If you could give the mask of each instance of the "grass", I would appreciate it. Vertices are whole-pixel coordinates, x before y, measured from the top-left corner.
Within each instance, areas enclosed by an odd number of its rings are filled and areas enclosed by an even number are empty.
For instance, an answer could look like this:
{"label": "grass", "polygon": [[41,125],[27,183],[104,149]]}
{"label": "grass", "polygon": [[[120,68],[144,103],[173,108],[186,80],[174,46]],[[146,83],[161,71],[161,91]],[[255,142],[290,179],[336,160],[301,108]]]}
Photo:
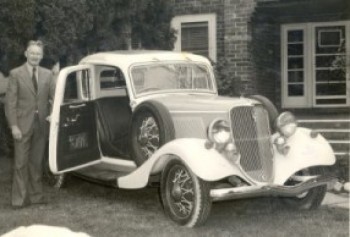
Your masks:
{"label": "grass", "polygon": [[191,229],[178,226],[171,221],[164,215],[159,199],[157,188],[148,188],[130,191],[114,189],[86,182],[77,178],[71,178],[64,189],[56,190],[50,187],[45,187],[49,200],[49,204],[44,206],[31,206],[18,210],[13,210],[10,204],[11,174],[10,159],[0,157],[0,235],[19,226],[26,226],[39,223],[48,225],[63,226],[67,227],[74,231],[82,231],[96,237],[133,236],[255,236],[261,237],[266,236],[270,237],[284,236],[288,237],[297,236],[349,236],[349,214],[348,210],[323,206],[317,210],[300,212],[284,208],[276,199],[268,198],[254,199],[215,203],[210,216],[205,225],[199,228]]}

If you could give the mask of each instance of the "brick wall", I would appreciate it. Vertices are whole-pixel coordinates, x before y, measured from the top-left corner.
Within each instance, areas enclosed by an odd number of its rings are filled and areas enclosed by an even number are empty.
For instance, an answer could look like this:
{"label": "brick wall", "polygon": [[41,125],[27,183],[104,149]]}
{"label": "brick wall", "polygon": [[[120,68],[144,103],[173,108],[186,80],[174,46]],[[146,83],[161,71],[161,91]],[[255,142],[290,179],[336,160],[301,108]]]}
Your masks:
{"label": "brick wall", "polygon": [[251,34],[250,19],[255,7],[255,0],[171,0],[175,15],[201,14],[216,13],[217,19],[217,60],[220,61],[226,59],[229,73],[234,81],[235,90],[235,94],[250,94],[256,92],[254,68],[251,55]]}
{"label": "brick wall", "polygon": [[234,83],[236,94],[251,94],[256,93],[256,78],[252,58],[251,49],[252,35],[250,22],[251,16],[254,11],[255,5],[256,5],[255,0],[224,0],[224,29],[225,34],[224,39],[224,46],[225,56],[228,61],[228,64],[230,75],[234,76],[235,83]]}

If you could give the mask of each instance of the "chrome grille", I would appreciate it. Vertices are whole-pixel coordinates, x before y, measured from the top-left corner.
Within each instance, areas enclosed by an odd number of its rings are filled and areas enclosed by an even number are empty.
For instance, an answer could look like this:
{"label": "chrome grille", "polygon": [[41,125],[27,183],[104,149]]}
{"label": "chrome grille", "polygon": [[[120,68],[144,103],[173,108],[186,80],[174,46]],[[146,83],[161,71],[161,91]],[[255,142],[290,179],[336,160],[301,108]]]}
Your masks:
{"label": "chrome grille", "polygon": [[241,156],[240,165],[250,177],[260,182],[269,182],[273,176],[273,156],[271,148],[268,114],[262,106],[246,106],[244,107],[237,107],[232,109],[230,113],[231,124],[233,137],[238,150]]}

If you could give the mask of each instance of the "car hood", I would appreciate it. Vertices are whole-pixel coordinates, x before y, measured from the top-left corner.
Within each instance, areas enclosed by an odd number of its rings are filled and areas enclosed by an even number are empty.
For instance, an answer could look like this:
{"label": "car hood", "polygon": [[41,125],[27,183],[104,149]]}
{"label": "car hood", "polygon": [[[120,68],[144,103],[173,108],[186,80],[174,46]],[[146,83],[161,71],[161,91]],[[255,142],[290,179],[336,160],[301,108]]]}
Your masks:
{"label": "car hood", "polygon": [[227,97],[215,95],[188,94],[184,95],[174,94],[167,94],[150,98],[150,100],[154,100],[159,102],[163,104],[168,108],[171,113],[191,111],[192,112],[228,112],[232,107],[241,106],[247,106],[259,103],[251,99],[243,97]]}

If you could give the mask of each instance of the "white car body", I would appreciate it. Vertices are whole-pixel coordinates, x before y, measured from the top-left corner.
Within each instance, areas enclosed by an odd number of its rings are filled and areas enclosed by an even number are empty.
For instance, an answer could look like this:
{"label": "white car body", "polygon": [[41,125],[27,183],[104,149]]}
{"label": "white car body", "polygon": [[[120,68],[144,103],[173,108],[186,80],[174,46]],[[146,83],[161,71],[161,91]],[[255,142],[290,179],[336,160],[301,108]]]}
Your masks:
{"label": "white car body", "polygon": [[[231,121],[231,109],[239,106],[252,107],[262,104],[254,99],[241,97],[236,99],[218,96],[212,66],[206,58],[188,53],[160,52],[156,51],[136,52],[117,52],[101,53],[85,57],[79,65],[62,69],[58,77],[55,97],[51,119],[49,153],[49,163],[51,171],[55,174],[62,174],[67,172],[83,170],[88,167],[96,167],[100,170],[105,168],[111,173],[115,172],[112,181],[116,187],[127,189],[136,189],[146,187],[152,175],[161,174],[169,161],[176,157],[199,178],[208,182],[216,182],[233,176],[238,177],[247,184],[242,187],[231,187],[217,188],[210,190],[210,195],[213,201],[229,199],[242,196],[258,196],[272,191],[278,194],[295,195],[317,186],[317,177],[313,176],[304,177],[299,187],[291,188],[290,194],[278,191],[280,187],[288,188],[285,184],[297,172],[310,167],[319,166],[328,166],[335,163],[335,157],[329,144],[321,135],[311,136],[312,130],[298,127],[293,135],[285,139],[285,144],[289,149],[287,153],[280,152],[274,141],[282,135],[278,132],[265,139],[269,141],[272,154],[270,164],[274,166],[268,169],[272,171],[268,178],[256,179],[240,165],[240,155],[234,155],[232,159],[228,159],[223,151],[207,145],[208,139],[206,130],[212,120],[216,118]],[[79,113],[66,121],[62,121],[62,106],[77,109],[84,106],[88,103],[99,99],[104,96],[128,96],[130,108],[133,113],[140,105],[147,101],[156,101],[163,104],[168,110],[173,121],[176,132],[175,138],[163,145],[151,155],[140,167],[131,159],[121,159],[117,156],[113,157],[102,154],[99,135],[94,138],[95,148],[95,157],[83,160],[84,154],[79,155],[79,150],[73,150],[77,155],[70,156],[68,149],[64,155],[69,157],[62,162],[59,153],[62,145],[60,129],[68,127],[81,118]],[[133,79],[132,69],[139,65],[149,65],[158,64],[165,62],[173,62],[187,64],[199,64],[204,65],[210,78],[205,89],[198,88],[194,91],[179,91],[175,90],[138,93]],[[107,90],[102,93],[98,80],[98,73],[102,73],[104,67],[118,67],[124,75],[126,85],[125,89]],[[88,78],[86,84],[83,74],[77,74],[76,80],[80,103],[65,104],[66,82],[69,75],[80,71],[87,72]],[[80,138],[76,138],[74,134],[68,135],[66,146],[84,146],[88,135],[80,132]],[[94,170],[83,173],[88,176],[94,177]],[[327,180],[320,183],[326,184]]]}

